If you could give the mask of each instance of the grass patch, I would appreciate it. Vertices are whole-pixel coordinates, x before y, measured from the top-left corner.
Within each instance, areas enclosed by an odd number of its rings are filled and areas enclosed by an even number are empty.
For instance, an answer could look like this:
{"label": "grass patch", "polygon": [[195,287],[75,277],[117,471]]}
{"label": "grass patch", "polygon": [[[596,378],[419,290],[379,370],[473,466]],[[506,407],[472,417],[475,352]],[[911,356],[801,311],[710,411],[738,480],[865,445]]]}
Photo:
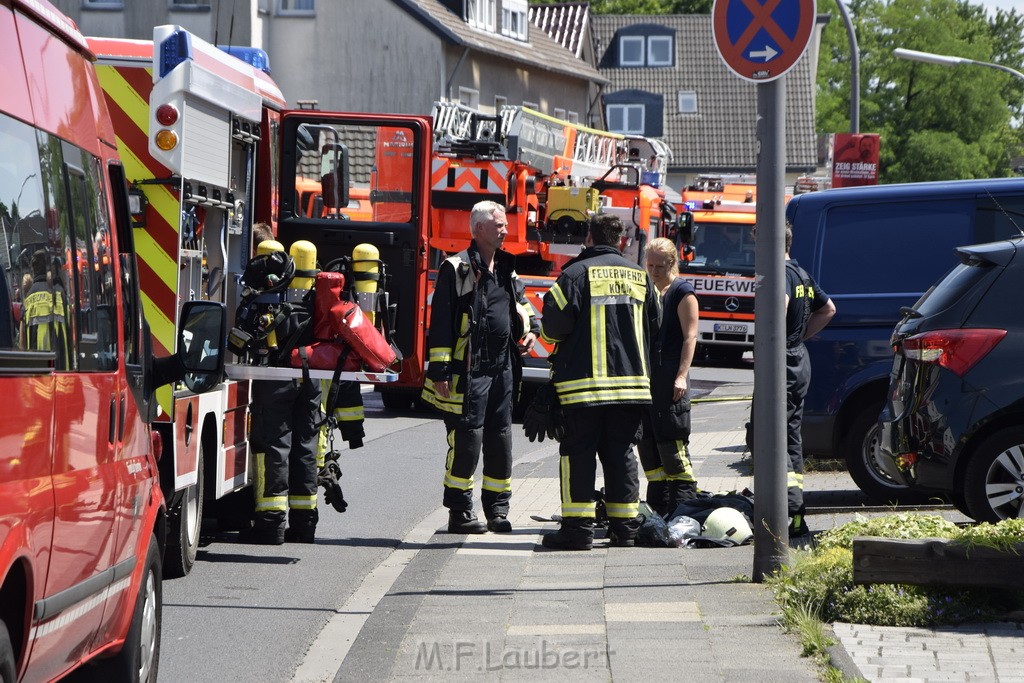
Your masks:
{"label": "grass patch", "polygon": [[1016,545],[1024,542],[1024,519],[1006,520],[997,524],[983,524],[962,528],[936,515],[899,513],[870,519],[858,515],[854,521],[820,534],[813,549],[791,551],[790,564],[766,580],[782,610],[784,627],[799,635],[804,655],[815,661],[825,681],[844,681],[842,672],[832,667],[827,649],[832,643],[823,631],[823,624],[838,621],[884,626],[929,627],[995,619],[1011,610],[1024,608],[1024,591],[915,586],[899,584],[854,585],[852,538],[867,536],[903,539],[946,538],[975,547],[1016,550]]}
{"label": "grass patch", "polygon": [[859,517],[854,521],[820,534],[813,550],[792,552],[790,565],[767,580],[785,614],[793,613],[795,618],[806,612],[808,605],[813,605],[816,617],[825,622],[841,621],[884,626],[936,626],[991,619],[1024,603],[1024,591],[1004,591],[992,589],[911,586],[902,584],[854,585],[852,541],[857,535],[903,539],[928,538],[947,538],[977,546],[1008,548],[1024,540],[1024,520],[1008,520],[995,525],[984,524],[962,529],[936,515],[901,513],[870,519]]}
{"label": "grass patch", "polygon": [[819,458],[806,458],[804,462],[804,472],[843,472],[847,470],[847,466],[844,459]]}

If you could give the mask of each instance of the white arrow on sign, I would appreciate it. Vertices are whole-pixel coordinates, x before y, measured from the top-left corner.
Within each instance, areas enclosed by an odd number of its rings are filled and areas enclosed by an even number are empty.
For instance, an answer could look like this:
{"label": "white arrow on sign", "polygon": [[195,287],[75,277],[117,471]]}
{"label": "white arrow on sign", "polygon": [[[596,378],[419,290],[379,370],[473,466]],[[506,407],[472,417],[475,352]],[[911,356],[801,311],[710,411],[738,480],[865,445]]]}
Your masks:
{"label": "white arrow on sign", "polygon": [[752,60],[763,56],[764,61],[766,62],[770,60],[779,53],[769,45],[766,45],[763,51],[753,51],[749,52],[749,56]]}

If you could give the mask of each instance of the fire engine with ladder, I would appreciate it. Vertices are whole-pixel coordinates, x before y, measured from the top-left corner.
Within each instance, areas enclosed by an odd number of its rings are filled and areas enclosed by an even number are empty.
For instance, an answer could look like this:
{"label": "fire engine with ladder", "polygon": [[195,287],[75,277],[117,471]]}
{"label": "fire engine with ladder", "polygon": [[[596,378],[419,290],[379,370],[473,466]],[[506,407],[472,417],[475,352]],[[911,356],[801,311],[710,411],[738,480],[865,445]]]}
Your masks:
{"label": "fire engine with ladder", "polygon": [[[665,196],[667,168],[672,152],[659,140],[619,135],[560,120],[522,106],[505,106],[495,114],[487,114],[454,102],[442,101],[434,104],[433,150],[430,169],[430,258],[432,273],[448,254],[465,249],[471,240],[469,214],[473,204],[489,199],[507,207],[508,232],[502,248],[517,257],[517,272],[527,288],[527,299],[538,318],[543,297],[564,263],[580,252],[587,232],[587,220],[597,212],[619,215],[627,231],[622,248],[626,257],[643,264],[645,246],[651,237],[668,234],[677,212]],[[552,349],[539,341],[525,361],[524,378],[527,382],[545,382],[549,375],[547,359]],[[388,408],[406,408],[414,399],[421,383],[401,383],[377,386]]]}

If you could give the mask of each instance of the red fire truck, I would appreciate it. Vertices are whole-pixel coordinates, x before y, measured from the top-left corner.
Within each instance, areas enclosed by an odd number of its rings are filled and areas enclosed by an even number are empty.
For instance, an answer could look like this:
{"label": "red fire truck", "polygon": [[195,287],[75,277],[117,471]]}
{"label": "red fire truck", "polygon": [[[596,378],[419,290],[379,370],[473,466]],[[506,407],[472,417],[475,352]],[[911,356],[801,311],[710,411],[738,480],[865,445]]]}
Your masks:
{"label": "red fire truck", "polygon": [[125,171],[115,147],[115,137],[85,39],[68,19],[45,0],[6,0],[0,4],[0,32],[6,44],[0,55],[0,263],[0,393],[7,398],[0,438],[0,681],[55,680],[89,662],[97,679],[156,681],[159,658],[161,611],[161,552],[168,522],[158,477],[162,438],[151,426],[155,387],[182,379],[198,395],[223,373],[225,321],[223,306],[206,301],[184,305],[178,322],[177,355],[155,360],[143,311]]}
{"label": "red fire truck", "polygon": [[[251,226],[259,171],[267,167],[256,164],[264,122],[285,106],[278,88],[264,71],[223,51],[176,26],[156,26],[153,41],[90,38],[88,42],[97,55],[97,70],[131,189],[143,308],[152,328],[156,353],[169,353],[175,349],[174,329],[185,301],[200,299],[223,302],[232,317],[240,298],[238,279],[252,252]],[[205,501],[225,521],[233,513],[252,506],[229,496],[249,484],[248,418],[249,382],[226,380],[204,394],[168,387],[157,392],[158,416],[155,424],[164,438],[166,455],[161,462],[161,483],[168,502],[169,526],[165,570],[169,576],[187,575],[196,560]],[[244,54],[258,65],[262,52],[250,51]]]}

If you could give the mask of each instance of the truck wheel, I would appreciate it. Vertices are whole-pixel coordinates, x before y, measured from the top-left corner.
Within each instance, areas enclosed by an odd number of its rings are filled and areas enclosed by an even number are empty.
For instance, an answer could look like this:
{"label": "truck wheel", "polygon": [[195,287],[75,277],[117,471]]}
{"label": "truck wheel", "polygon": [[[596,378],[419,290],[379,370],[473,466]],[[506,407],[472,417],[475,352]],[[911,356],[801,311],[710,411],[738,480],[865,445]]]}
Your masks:
{"label": "truck wheel", "polygon": [[196,560],[201,532],[204,497],[204,487],[203,454],[200,446],[197,483],[184,491],[183,496],[171,519],[164,561],[164,574],[169,578],[185,577],[191,570]]}
{"label": "truck wheel", "polygon": [[117,654],[108,659],[99,659],[88,671],[90,680],[101,681],[127,681],[147,683],[156,681],[159,661],[162,608],[162,591],[160,553],[155,535],[151,535],[141,583],[130,627],[123,646]]}
{"label": "truck wheel", "polygon": [[914,492],[908,487],[897,483],[882,470],[877,459],[880,457],[878,419],[884,404],[877,401],[868,404],[855,418],[852,423],[843,446],[848,472],[861,491],[879,503],[892,504],[922,502],[928,499],[926,495]]}
{"label": "truck wheel", "polygon": [[1001,520],[1024,517],[1022,509],[1024,505],[1024,428],[1014,427],[997,432],[980,443],[971,456],[967,464],[963,481],[963,496],[971,517],[980,522],[997,522]]}
{"label": "truck wheel", "polygon": [[14,653],[7,626],[0,620],[0,682],[5,683],[15,683],[16,679],[16,665]]}

